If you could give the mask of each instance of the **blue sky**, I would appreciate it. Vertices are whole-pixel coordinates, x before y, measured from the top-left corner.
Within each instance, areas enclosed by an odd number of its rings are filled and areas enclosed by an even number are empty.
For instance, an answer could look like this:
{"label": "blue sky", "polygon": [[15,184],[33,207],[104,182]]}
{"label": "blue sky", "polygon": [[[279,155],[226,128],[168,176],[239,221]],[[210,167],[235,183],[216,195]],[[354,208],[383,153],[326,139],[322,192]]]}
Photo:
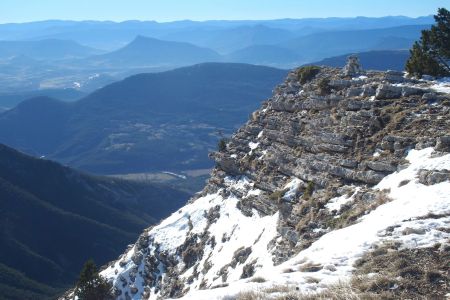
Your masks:
{"label": "blue sky", "polygon": [[51,19],[80,20],[110,20],[119,21],[132,19],[137,20],[146,20],[167,21],[188,19],[195,20],[226,19],[266,19],[289,18],[340,17],[401,15],[416,17],[435,13],[438,7],[450,8],[450,0],[0,0],[0,23],[33,21]]}

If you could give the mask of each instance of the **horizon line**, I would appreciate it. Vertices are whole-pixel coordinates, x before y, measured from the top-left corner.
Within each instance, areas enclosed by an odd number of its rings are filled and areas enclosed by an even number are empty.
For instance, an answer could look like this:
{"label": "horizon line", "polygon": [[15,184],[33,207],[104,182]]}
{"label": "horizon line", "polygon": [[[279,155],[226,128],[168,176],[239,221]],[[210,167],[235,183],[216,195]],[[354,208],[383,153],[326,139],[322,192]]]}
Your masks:
{"label": "horizon line", "polygon": [[335,17],[332,16],[328,17],[321,17],[299,18],[285,18],[263,19],[206,19],[202,20],[188,19],[182,19],[162,21],[152,20],[135,19],[113,20],[104,20],[82,19],[78,20],[74,19],[47,19],[37,20],[18,22],[10,22],[0,23],[0,25],[27,24],[32,23],[55,22],[87,22],[110,23],[115,23],[138,22],[149,22],[161,24],[169,23],[186,22],[200,23],[211,22],[263,22],[267,21],[300,20],[314,20],[337,19],[356,19],[360,18],[369,19],[396,18],[418,19],[422,18],[433,17],[433,13],[429,15],[414,16],[398,15],[389,15],[372,17],[364,16]]}

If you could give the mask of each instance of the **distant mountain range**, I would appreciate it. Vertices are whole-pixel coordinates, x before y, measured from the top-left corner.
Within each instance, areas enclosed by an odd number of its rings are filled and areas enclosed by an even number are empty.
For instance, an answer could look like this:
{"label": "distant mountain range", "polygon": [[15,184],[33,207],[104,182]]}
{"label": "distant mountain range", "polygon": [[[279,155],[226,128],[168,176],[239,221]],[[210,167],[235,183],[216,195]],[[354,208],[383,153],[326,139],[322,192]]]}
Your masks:
{"label": "distant mountain range", "polygon": [[12,58],[16,56],[24,56],[38,60],[54,60],[85,57],[101,53],[101,51],[81,45],[74,41],[54,39],[45,39],[47,40],[31,41],[0,41],[0,60],[5,59]]}
{"label": "distant mountain range", "polygon": [[282,66],[286,68],[290,67],[292,65],[300,65],[303,60],[302,55],[295,51],[290,50],[279,46],[273,45],[253,45],[236,51],[226,56],[225,60],[232,61],[238,61],[253,64],[265,65],[270,66]]}
{"label": "distant mountain range", "polygon": [[[271,65],[295,66],[299,64],[351,52],[360,52],[372,50],[396,50],[409,49],[414,41],[418,39],[422,30],[427,29],[430,25],[411,25],[397,27],[377,29],[363,29],[348,31],[329,31],[299,36],[285,30],[259,26],[229,29],[216,35],[212,35],[207,41],[194,39],[189,41],[189,34],[184,35],[184,42],[178,42],[163,40],[147,36],[138,36],[126,46],[106,54],[91,56],[87,58],[66,63],[78,67],[82,66],[89,69],[102,67],[115,68],[130,68],[167,66],[171,67],[187,65],[204,62],[238,62]],[[40,47],[55,52],[51,45],[46,45],[47,41],[41,41],[42,46],[38,47],[36,53],[42,52]],[[33,58],[37,58],[29,53],[18,53]],[[56,55],[49,53],[48,57],[59,57],[64,53]],[[5,42],[5,50],[8,43],[22,43],[20,42]],[[221,50],[222,56],[212,49]],[[8,51],[14,53],[14,47]],[[68,51],[65,55],[72,55]]]}
{"label": "distant mountain range", "polygon": [[314,34],[302,37],[285,42],[281,46],[301,55],[303,62],[309,61],[309,62],[352,52],[364,52],[372,50],[402,50],[409,49],[415,40],[419,39],[422,30],[429,28],[429,25],[412,25],[407,26],[379,29],[360,30],[346,31],[326,32]]}
{"label": "distant mountain range", "polygon": [[174,66],[189,65],[204,62],[213,62],[221,60],[220,55],[214,51],[206,48],[202,48],[189,43],[165,41],[147,37],[137,36],[131,43],[120,49],[103,55],[92,57],[85,62],[91,67],[94,63],[97,66],[109,66],[116,67],[123,66],[128,68],[132,67],[159,66],[167,65],[172,67]]}
{"label": "distant mountain range", "polygon": [[213,165],[207,156],[209,151],[214,150],[220,137],[230,133],[247,119],[249,113],[259,106],[262,101],[271,95],[271,89],[285,77],[286,71],[273,68],[241,64],[227,64],[212,63],[192,66],[161,73],[136,75],[103,88],[76,102],[68,103],[45,97],[31,99],[23,102],[13,109],[0,114],[0,142],[37,156],[45,155],[47,157],[81,169],[98,173],[113,174],[159,170],[183,170],[209,168]]}
{"label": "distant mountain range", "polygon": [[18,93],[6,93],[4,94],[0,93],[0,105],[6,108],[12,108],[21,102],[28,99],[33,98],[44,96],[56,98],[63,101],[68,101],[68,102],[77,100],[86,95],[79,90],[72,88],[68,88],[66,89],[46,89],[20,92]]}
{"label": "distant mountain range", "polygon": [[[410,55],[409,50],[387,50],[385,51],[373,51],[357,53],[359,58],[363,69],[370,70],[391,70],[404,71],[406,62]],[[345,66],[348,56],[354,53],[347,53],[349,54],[329,58],[310,64],[311,65],[322,65],[334,67],[341,67]]]}
{"label": "distant mountain range", "polygon": [[30,157],[6,146],[0,144],[0,248],[0,299],[53,299],[59,291],[74,281],[83,264],[87,259],[92,258],[100,265],[117,256],[126,245],[137,238],[142,229],[164,217],[182,205],[188,198],[187,194],[167,187],[88,175],[47,160]]}
{"label": "distant mountain range", "polygon": [[56,89],[73,88],[89,93],[110,83],[138,73],[159,72],[199,63],[219,62],[247,63],[289,69],[297,66],[348,53],[388,50],[405,50],[410,48],[413,42],[419,38],[421,30],[429,27],[434,21],[431,16],[418,18],[396,17],[372,18],[345,18],[265,20],[245,21],[209,21],[203,22],[183,21],[166,23],[129,21],[120,23],[88,21],[84,22],[66,21],[48,21],[19,24],[0,24],[0,75],[0,93],[16,94],[41,89]]}
{"label": "distant mountain range", "polygon": [[[432,16],[413,18],[398,16],[390,16],[378,18],[359,17],[353,18],[317,18],[295,19],[265,20],[219,21],[180,21],[161,23],[150,21],[127,21],[118,23],[107,21],[63,21],[55,20],[15,24],[0,24],[0,36],[4,40],[24,40],[59,39],[69,39],[90,47],[107,50],[117,49],[127,44],[138,35],[149,36],[157,38],[191,43],[214,49],[208,42],[216,40],[226,36],[233,36],[233,40],[244,42],[241,47],[251,46],[241,37],[246,36],[260,44],[267,44],[280,42],[280,38],[290,37],[291,33],[299,36],[326,31],[361,30],[394,27],[408,25],[425,25],[435,23]],[[263,27],[268,28],[276,35],[269,35],[259,30]],[[240,31],[235,29],[240,27]],[[256,38],[252,33],[256,33]]]}
{"label": "distant mountain range", "polygon": [[238,50],[257,45],[275,45],[301,35],[307,34],[308,31],[300,33],[295,32],[285,29],[275,28],[264,25],[245,25],[229,28],[201,29],[195,28],[189,28],[160,37],[161,39],[187,42],[213,49],[222,54],[228,54]]}

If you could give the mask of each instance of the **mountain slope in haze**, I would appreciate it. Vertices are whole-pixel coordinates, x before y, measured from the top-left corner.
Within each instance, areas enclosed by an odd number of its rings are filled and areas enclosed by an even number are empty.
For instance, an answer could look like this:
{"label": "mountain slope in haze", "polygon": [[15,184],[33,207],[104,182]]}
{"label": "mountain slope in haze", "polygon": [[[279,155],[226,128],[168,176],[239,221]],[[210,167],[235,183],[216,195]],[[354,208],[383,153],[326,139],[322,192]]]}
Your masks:
{"label": "mountain slope in haze", "polygon": [[314,61],[351,52],[363,52],[371,50],[399,50],[399,45],[404,49],[408,49],[420,36],[422,30],[430,28],[428,25],[413,25],[411,26],[405,26],[380,29],[359,30],[347,31],[332,31],[314,34],[294,39],[278,45],[279,46],[290,50],[301,55],[307,61]]}
{"label": "mountain slope in haze", "polygon": [[54,60],[71,58],[84,57],[101,53],[100,51],[89,47],[83,46],[73,41],[68,40],[46,39],[47,40],[31,41],[0,41],[0,59],[6,59],[11,57],[23,55],[38,60]]}
{"label": "mountain slope in haze", "polygon": [[431,17],[411,18],[400,17],[368,18],[352,18],[300,19],[240,21],[211,21],[201,22],[185,21],[164,23],[129,21],[119,23],[111,22],[81,22],[49,21],[21,24],[0,24],[0,37],[19,39],[70,39],[86,45],[95,46],[100,45],[112,52],[80,58],[49,60],[62,55],[55,54],[47,60],[35,62],[23,55],[5,58],[0,58],[0,93],[17,93],[25,90],[75,88],[90,92],[109,83],[140,73],[151,72],[159,72],[193,64],[213,61],[257,64],[281,68],[290,68],[322,59],[351,52],[393,49],[397,50],[410,48],[412,42],[419,37],[421,27],[425,28],[427,23],[434,23]]}
{"label": "mountain slope in haze", "polygon": [[1,225],[0,250],[0,299],[44,299],[57,293],[59,289],[73,281],[86,260],[91,257],[100,264],[117,255],[121,249],[134,239],[143,228],[165,216],[183,204],[189,195],[170,188],[109,178],[97,177],[81,173],[51,161],[30,157],[6,146],[0,144],[0,221]]}
{"label": "mountain slope in haze", "polygon": [[70,102],[82,98],[85,94],[79,90],[73,89],[44,89],[42,90],[25,91],[18,93],[0,93],[0,107],[10,108],[14,107],[18,104],[23,101],[31,98],[42,97],[46,96],[56,98],[60,100]]}
{"label": "mountain slope in haze", "polygon": [[37,156],[45,155],[47,157],[81,169],[98,173],[117,174],[149,171],[202,169],[211,167],[212,163],[207,157],[208,152],[215,149],[219,138],[230,133],[241,125],[260,102],[271,94],[271,87],[282,79],[287,72],[278,69],[241,64],[227,64],[212,63],[192,66],[161,73],[136,75],[101,89],[76,102],[64,103],[48,98],[31,99],[23,102],[15,108],[0,114],[0,141]]}
{"label": "mountain slope in haze", "polygon": [[166,41],[142,36],[137,36],[133,41],[121,49],[105,54],[88,59],[89,63],[101,65],[108,65],[117,66],[124,65],[128,67],[133,66],[148,66],[169,65],[176,66],[193,64],[203,62],[209,62],[220,61],[222,57],[212,50],[187,43]]}
{"label": "mountain slope in haze", "polygon": [[291,50],[277,46],[271,45],[256,45],[254,46],[250,46],[233,52],[226,56],[226,60],[230,61],[246,63],[262,65],[273,66],[290,66],[293,64],[299,64],[297,63],[303,59],[300,57],[302,56]]}
{"label": "mountain slope in haze", "polygon": [[155,38],[164,39],[169,36],[174,40],[188,42],[199,45],[208,46],[200,43],[210,40],[212,36],[217,36],[220,30],[224,33],[239,27],[249,27],[262,26],[274,29],[280,29],[290,31],[296,34],[301,35],[323,31],[336,30],[370,29],[409,25],[433,24],[434,20],[432,16],[413,18],[398,16],[377,18],[362,17],[350,18],[318,18],[296,19],[264,20],[208,21],[201,22],[189,21],[180,21],[161,23],[150,21],[126,21],[122,22],[100,21],[68,21],[54,20],[14,24],[0,24],[0,36],[6,40],[19,39],[23,40],[54,39],[70,39],[92,47],[111,51],[125,45],[138,35],[150,36]]}
{"label": "mountain slope in haze", "polygon": [[[373,70],[391,70],[404,71],[406,62],[410,55],[409,50],[392,50],[390,51],[373,51],[357,53],[360,60],[361,64],[364,69]],[[343,67],[347,62],[347,57],[351,54],[349,54],[339,56],[327,58],[317,62],[309,64],[307,65],[320,65],[334,67]]]}
{"label": "mountain slope in haze", "polygon": [[269,45],[278,44],[298,36],[291,31],[283,29],[274,28],[263,25],[255,25],[253,26],[239,26],[232,28],[217,28],[213,30],[209,29],[190,28],[173,33],[163,37],[163,39],[187,42],[212,49],[222,54],[227,54],[247,47],[259,45]]}

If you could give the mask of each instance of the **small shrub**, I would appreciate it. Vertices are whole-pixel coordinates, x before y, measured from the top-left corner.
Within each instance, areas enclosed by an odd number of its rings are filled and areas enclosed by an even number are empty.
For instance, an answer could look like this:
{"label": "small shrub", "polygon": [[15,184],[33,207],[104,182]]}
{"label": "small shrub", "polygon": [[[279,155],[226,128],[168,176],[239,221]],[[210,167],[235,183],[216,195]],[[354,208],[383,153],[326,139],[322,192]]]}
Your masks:
{"label": "small shrub", "polygon": [[222,284],[218,284],[211,287],[211,289],[214,289],[227,287],[230,285],[227,283],[220,283]]}
{"label": "small shrub", "polygon": [[218,150],[221,152],[225,151],[227,147],[227,142],[229,141],[225,138],[221,138],[218,143]]}
{"label": "small shrub", "polygon": [[305,281],[308,283],[312,284],[316,284],[320,282],[320,279],[313,277],[307,276],[306,278],[305,276]]}
{"label": "small shrub", "polygon": [[320,264],[315,264],[310,262],[306,264],[299,267],[299,271],[302,272],[317,272],[323,269],[323,266]]}
{"label": "small shrub", "polygon": [[278,190],[276,191],[275,191],[269,195],[269,198],[274,201],[276,201],[280,200],[285,193],[285,190]]}
{"label": "small shrub", "polygon": [[283,270],[282,273],[290,273],[295,272],[294,269],[290,268],[287,268]]}
{"label": "small shrub", "polygon": [[310,181],[309,183],[308,181],[307,187],[306,187],[303,195],[304,199],[308,199],[312,196],[314,189],[314,182]]}
{"label": "small shrub", "polygon": [[244,292],[240,292],[236,297],[235,300],[260,300],[264,299],[264,295],[261,294],[257,292],[253,291],[248,291]]}
{"label": "small shrub", "polygon": [[306,66],[301,68],[297,71],[297,73],[298,79],[301,84],[304,84],[314,79],[316,76],[320,71],[320,67],[316,66]]}
{"label": "small shrub", "polygon": [[399,183],[398,187],[401,187],[409,183],[411,181],[409,180],[403,180]]}
{"label": "small shrub", "polygon": [[443,279],[444,279],[442,275],[437,271],[427,271],[425,275],[426,281],[429,283],[434,284],[438,282]]}
{"label": "small shrub", "polygon": [[250,282],[262,283],[266,282],[266,279],[262,277],[255,277],[251,279]]}
{"label": "small shrub", "polygon": [[411,267],[408,267],[399,272],[399,275],[403,277],[419,279],[420,278],[423,276],[423,272],[419,267],[413,266],[409,266]]}
{"label": "small shrub", "polygon": [[296,292],[292,292],[282,295],[280,295],[275,298],[272,299],[276,300],[300,300],[305,299],[304,296]]}
{"label": "small shrub", "polygon": [[264,289],[263,292],[267,294],[282,293],[289,293],[291,290],[293,288],[287,285],[281,285],[277,284],[270,287]]}
{"label": "small shrub", "polygon": [[330,79],[328,78],[322,78],[318,83],[318,87],[320,92],[322,95],[329,94],[331,92]]}

